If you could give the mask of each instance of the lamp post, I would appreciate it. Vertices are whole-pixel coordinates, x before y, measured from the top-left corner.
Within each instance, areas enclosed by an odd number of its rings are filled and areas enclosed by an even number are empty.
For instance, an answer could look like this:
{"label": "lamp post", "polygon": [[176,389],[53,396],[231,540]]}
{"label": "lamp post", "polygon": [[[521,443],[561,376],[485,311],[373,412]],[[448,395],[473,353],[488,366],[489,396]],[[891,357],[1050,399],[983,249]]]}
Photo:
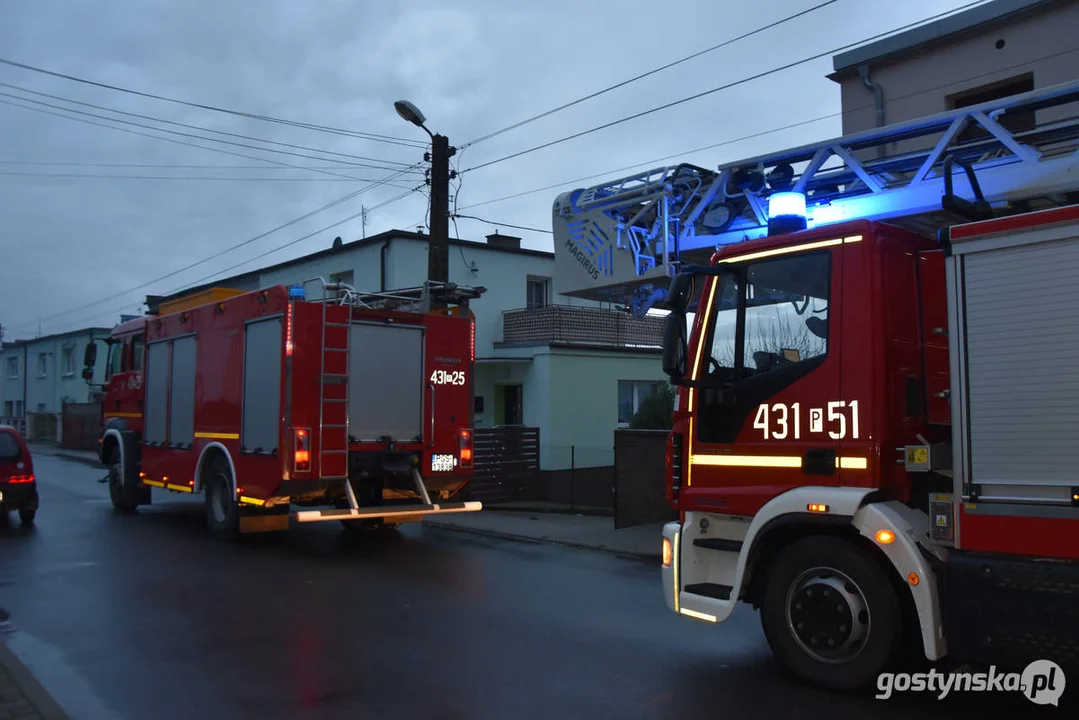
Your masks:
{"label": "lamp post", "polygon": [[[396,112],[405,120],[423,129],[432,138],[430,192],[430,228],[428,270],[428,281],[440,283],[448,283],[449,188],[450,176],[449,160],[457,150],[450,146],[447,137],[433,133],[425,126],[426,119],[422,112],[413,104],[407,101],[396,101],[394,105]],[[445,303],[432,303],[432,309],[441,309]]]}

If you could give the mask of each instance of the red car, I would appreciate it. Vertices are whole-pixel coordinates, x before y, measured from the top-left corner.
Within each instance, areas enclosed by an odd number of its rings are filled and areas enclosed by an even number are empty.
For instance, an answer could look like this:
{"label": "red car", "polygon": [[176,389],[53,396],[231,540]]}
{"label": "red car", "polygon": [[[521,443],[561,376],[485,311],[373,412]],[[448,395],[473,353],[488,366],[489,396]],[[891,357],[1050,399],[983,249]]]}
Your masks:
{"label": "red car", "polygon": [[18,511],[22,524],[29,525],[33,523],[38,506],[38,495],[31,454],[28,446],[15,428],[7,425],[0,425],[0,511],[6,519],[7,513],[13,509]]}

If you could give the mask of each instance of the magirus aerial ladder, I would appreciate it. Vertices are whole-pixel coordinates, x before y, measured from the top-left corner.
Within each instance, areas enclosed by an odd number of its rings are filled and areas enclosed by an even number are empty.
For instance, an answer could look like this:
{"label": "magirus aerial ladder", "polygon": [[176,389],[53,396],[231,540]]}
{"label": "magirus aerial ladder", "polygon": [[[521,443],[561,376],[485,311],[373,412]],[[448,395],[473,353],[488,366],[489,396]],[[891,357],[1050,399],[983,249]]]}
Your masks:
{"label": "magirus aerial ladder", "polygon": [[[626,304],[640,318],[652,307],[662,307],[669,280],[683,264],[706,263],[717,246],[765,237],[781,192],[812,228],[856,218],[882,220],[929,234],[956,222],[1061,205],[1079,200],[1079,82],[1072,82],[719,166],[715,171],[687,164],[658,168],[559,195],[552,208],[559,292],[575,297]],[[1012,132],[1005,117],[1035,116],[1034,129]]]}

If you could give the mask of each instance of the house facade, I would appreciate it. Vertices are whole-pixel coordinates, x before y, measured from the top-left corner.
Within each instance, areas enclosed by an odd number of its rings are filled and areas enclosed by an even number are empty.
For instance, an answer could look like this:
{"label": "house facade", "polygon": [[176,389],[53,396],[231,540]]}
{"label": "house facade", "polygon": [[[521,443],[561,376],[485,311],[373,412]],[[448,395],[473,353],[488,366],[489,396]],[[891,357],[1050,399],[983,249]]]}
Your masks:
{"label": "house facade", "polygon": [[[1079,44],[1074,28],[1079,27],[1079,4],[1068,0],[995,0],[834,56],[831,79],[840,85],[843,134],[848,134],[948,111],[1072,81],[1078,78]],[[1035,127],[1071,115],[1070,107],[1047,108],[1028,113],[1007,113],[996,119],[1015,134]],[[890,153],[922,149],[926,139],[897,144]],[[967,128],[958,140],[974,140],[985,132],[979,128]]]}
{"label": "house facade", "polygon": [[[546,470],[613,465],[613,430],[625,424],[653,386],[666,383],[660,362],[661,318],[634,319],[627,314],[598,303],[555,295],[553,288],[554,253],[522,248],[520,238],[494,233],[483,242],[450,239],[449,280],[457,284],[485,288],[483,296],[470,303],[476,322],[475,426],[479,428],[518,425],[540,428],[540,466]],[[360,291],[384,291],[421,286],[427,277],[428,235],[394,230],[353,242],[339,244],[297,259],[183,291],[183,296],[211,286],[253,289],[280,284],[291,285],[318,277],[348,283]]]}
{"label": "house facade", "polygon": [[[110,332],[108,328],[92,327],[64,333],[6,343],[0,349],[0,421],[24,427],[27,413],[59,415],[65,403],[82,403],[94,401],[95,392],[81,376],[85,348],[91,340],[103,340]],[[94,377],[103,378],[105,359],[104,354],[99,352]]]}

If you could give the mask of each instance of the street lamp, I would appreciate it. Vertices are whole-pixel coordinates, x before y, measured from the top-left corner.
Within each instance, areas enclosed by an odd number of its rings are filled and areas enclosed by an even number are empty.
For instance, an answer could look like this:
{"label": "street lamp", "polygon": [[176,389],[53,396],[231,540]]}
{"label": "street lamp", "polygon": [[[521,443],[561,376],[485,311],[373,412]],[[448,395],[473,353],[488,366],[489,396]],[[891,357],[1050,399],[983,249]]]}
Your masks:
{"label": "street lamp", "polygon": [[[412,102],[400,100],[394,103],[395,110],[402,119],[423,129],[432,138],[430,191],[430,224],[428,280],[434,283],[448,283],[448,267],[449,187],[450,177],[449,158],[455,154],[456,149],[450,146],[448,140],[445,136],[431,132],[426,126],[426,119],[422,112]],[[445,303],[432,303],[432,309],[441,309]]]}

